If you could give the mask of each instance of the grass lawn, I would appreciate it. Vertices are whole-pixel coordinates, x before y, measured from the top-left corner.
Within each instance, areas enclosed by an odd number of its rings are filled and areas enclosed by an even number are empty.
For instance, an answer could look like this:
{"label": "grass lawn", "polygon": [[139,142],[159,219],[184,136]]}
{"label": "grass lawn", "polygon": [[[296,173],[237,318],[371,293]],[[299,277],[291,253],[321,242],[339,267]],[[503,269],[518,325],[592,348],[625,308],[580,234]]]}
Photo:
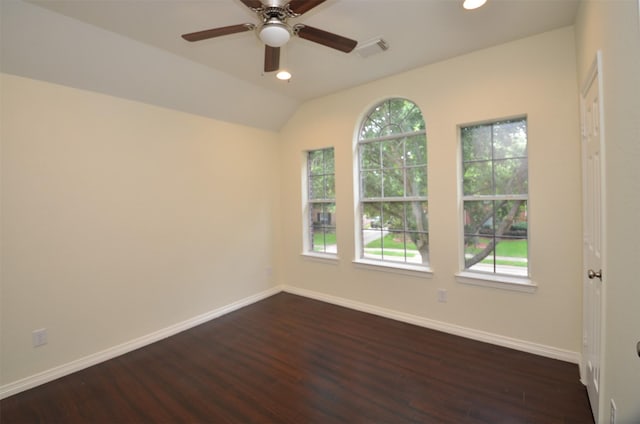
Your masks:
{"label": "grass lawn", "polygon": [[[496,247],[496,256],[510,257],[523,258],[527,258],[528,243],[527,240],[502,240]],[[480,247],[476,248],[467,247],[466,252],[469,253],[476,253],[482,250]],[[478,240],[478,244],[485,244],[489,242],[489,239],[481,238]]]}
{"label": "grass lawn", "polygon": [[[400,241],[396,241],[394,238],[395,234],[388,234],[383,238],[377,239],[369,243],[364,247],[369,248],[383,248],[381,247],[392,249],[405,249],[405,245]],[[418,250],[415,244],[411,240],[407,240],[406,249],[409,250]]]}
{"label": "grass lawn", "polygon": [[[527,240],[504,240],[499,242],[496,248],[496,256],[511,258],[527,258],[528,243]],[[366,245],[365,248],[370,249],[380,249],[368,251],[368,253],[377,254],[381,254],[383,245],[385,249],[406,249],[403,243],[394,239],[396,235],[392,234],[388,234],[383,238],[374,240]],[[518,261],[511,261],[503,259],[497,259],[495,263],[498,265],[506,265],[524,267],[528,266],[526,262]],[[410,251],[417,252],[417,248],[413,242],[408,239],[406,247],[408,258],[416,255]],[[403,252],[391,252],[385,251],[383,255],[394,256],[404,256]],[[482,248],[471,248],[467,247],[466,253],[478,253]],[[478,244],[485,244],[489,242],[489,239],[483,238],[478,238]],[[491,264],[494,262],[490,259],[486,259],[481,262]]]}
{"label": "grass lawn", "polygon": [[313,234],[314,242],[314,246],[333,245],[337,244],[336,243],[336,234],[334,233],[328,233],[316,232]]}
{"label": "grass lawn", "polygon": [[[390,256],[405,257],[405,253],[404,252],[396,251],[391,251],[385,250],[383,254],[382,249],[368,249],[367,248],[366,253],[374,255],[379,255]],[[411,251],[407,251],[406,253],[406,257],[412,257],[416,256],[416,253],[412,253]]]}
{"label": "grass lawn", "polygon": [[[501,260],[499,259],[495,261],[496,266],[497,265],[502,265],[513,266],[522,267],[526,267],[529,265],[525,262],[513,261]],[[481,262],[481,263],[488,264],[493,264],[493,261],[490,259],[486,259],[482,261]]]}
{"label": "grass lawn", "polygon": [[499,243],[496,248],[496,256],[514,257],[523,258],[527,258],[528,254],[528,244],[527,240],[514,240],[510,241],[503,241]]}
{"label": "grass lawn", "polygon": [[[496,247],[496,256],[506,258],[514,258],[527,259],[527,254],[528,244],[527,240],[502,240]],[[495,265],[502,265],[522,267],[527,267],[528,263],[525,261],[511,261],[507,259],[495,259]],[[468,247],[466,249],[466,254],[480,252],[480,247],[476,248]],[[485,244],[489,242],[489,239],[483,238],[478,239],[478,244]],[[493,259],[486,259],[480,262],[482,263],[489,264],[493,264]]]}

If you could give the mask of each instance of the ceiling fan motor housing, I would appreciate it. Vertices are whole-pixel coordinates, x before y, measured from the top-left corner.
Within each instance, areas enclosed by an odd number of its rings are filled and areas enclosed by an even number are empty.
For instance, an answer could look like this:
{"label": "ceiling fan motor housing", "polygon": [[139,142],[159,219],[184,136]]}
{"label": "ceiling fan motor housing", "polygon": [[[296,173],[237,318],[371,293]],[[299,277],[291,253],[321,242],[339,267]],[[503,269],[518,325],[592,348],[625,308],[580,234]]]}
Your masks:
{"label": "ceiling fan motor housing", "polygon": [[264,8],[274,7],[279,8],[285,8],[288,4],[290,0],[261,0],[261,2]]}
{"label": "ceiling fan motor housing", "polygon": [[276,19],[284,22],[287,18],[295,16],[291,11],[286,8],[280,7],[265,7],[261,12],[263,20],[265,22],[269,20]]}

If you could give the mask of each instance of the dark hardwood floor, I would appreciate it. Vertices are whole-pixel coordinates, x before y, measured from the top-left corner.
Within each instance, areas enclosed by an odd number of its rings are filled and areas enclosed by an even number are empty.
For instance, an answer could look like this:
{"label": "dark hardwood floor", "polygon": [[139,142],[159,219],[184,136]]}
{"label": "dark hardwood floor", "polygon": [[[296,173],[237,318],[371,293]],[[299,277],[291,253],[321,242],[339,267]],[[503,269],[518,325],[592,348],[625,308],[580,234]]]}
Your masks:
{"label": "dark hardwood floor", "polygon": [[0,423],[408,423],[593,423],[585,388],[580,384],[577,365],[470,340],[284,293],[272,297],[152,345],[0,401]]}

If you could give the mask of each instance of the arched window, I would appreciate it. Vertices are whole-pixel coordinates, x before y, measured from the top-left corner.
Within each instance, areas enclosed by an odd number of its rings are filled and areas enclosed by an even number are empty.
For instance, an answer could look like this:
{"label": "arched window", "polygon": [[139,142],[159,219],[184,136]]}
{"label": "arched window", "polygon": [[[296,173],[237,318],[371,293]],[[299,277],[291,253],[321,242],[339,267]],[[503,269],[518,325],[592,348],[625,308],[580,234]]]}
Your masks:
{"label": "arched window", "polygon": [[360,229],[360,259],[379,261],[397,264],[429,265],[429,246],[427,180],[427,147],[425,123],[419,107],[407,99],[393,98],[386,100],[372,108],[362,121],[358,136],[358,158]]}

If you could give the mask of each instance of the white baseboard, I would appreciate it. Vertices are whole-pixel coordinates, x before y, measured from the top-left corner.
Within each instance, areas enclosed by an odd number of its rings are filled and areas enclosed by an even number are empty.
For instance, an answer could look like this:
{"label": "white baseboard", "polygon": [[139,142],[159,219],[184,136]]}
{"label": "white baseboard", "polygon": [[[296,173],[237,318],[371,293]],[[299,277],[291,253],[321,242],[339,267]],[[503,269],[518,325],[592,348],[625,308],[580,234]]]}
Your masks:
{"label": "white baseboard", "polygon": [[277,286],[254,295],[239,300],[230,304],[205,313],[149,334],[93,354],[78,359],[31,376],[0,386],[0,399],[4,398],[81,370],[105,361],[148,345],[186,330],[259,301],[282,291],[282,286]]}
{"label": "white baseboard", "polygon": [[580,353],[566,350],[491,333],[434,320],[384,308],[326,294],[290,286],[283,286],[283,291],[360,311],[435,330],[467,338],[526,352],[558,360],[579,364],[581,359]]}
{"label": "white baseboard", "polygon": [[259,301],[283,291],[360,311],[369,313],[403,322],[460,336],[551,358],[579,364],[581,357],[579,353],[556,348],[442,322],[355,301],[317,292],[285,285],[280,285],[184,321],[127,342],[13,382],[0,386],[0,399],[10,396],[100,363],[148,345]]}

